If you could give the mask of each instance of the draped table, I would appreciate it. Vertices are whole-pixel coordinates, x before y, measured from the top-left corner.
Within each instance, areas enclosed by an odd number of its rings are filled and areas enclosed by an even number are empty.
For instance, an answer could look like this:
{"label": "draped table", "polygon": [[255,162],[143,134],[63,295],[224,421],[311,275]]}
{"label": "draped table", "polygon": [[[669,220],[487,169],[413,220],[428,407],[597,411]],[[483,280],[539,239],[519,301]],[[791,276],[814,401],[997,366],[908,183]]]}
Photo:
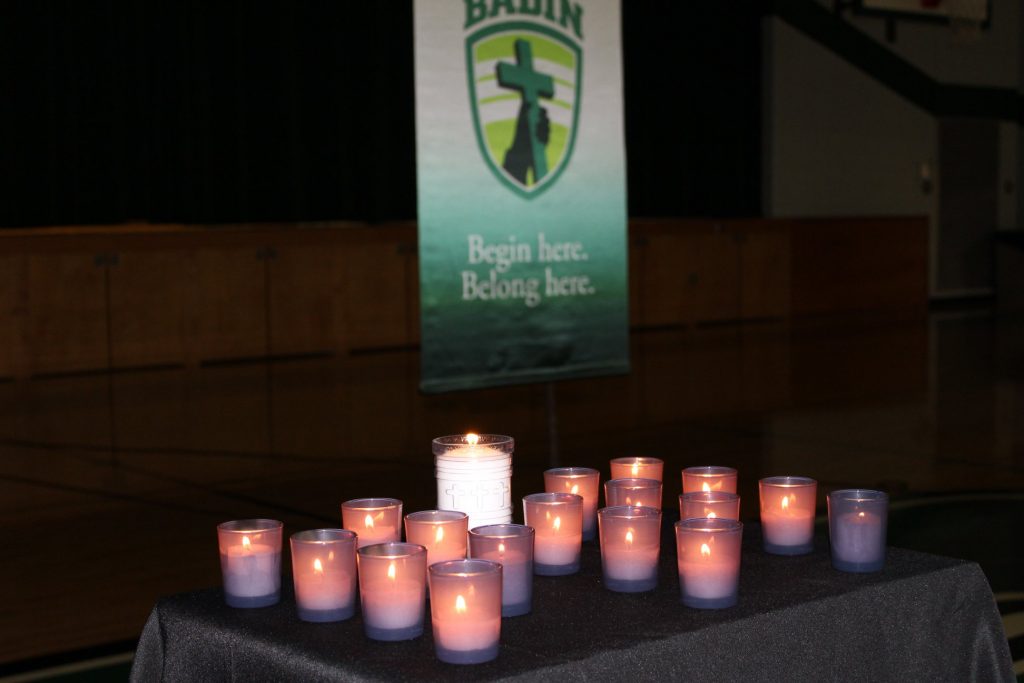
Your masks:
{"label": "draped table", "polygon": [[873,574],[846,574],[830,568],[827,537],[818,535],[813,554],[793,558],[763,554],[758,525],[745,526],[738,606],[708,612],[684,607],[680,601],[672,520],[666,518],[657,590],[641,594],[616,594],[602,587],[599,550],[594,543],[584,543],[581,573],[567,577],[535,577],[532,614],[502,620],[501,653],[492,663],[470,666],[447,665],[435,659],[428,609],[424,636],[393,644],[365,638],[360,617],[332,624],[309,624],[298,620],[288,575],[282,579],[282,603],[263,609],[233,609],[225,606],[220,588],[161,598],[144,626],[132,668],[132,681],[300,680],[304,681],[595,680],[640,681],[657,680],[864,680],[1015,681],[1008,647],[989,585],[979,567],[971,562],[890,548],[884,571]]}

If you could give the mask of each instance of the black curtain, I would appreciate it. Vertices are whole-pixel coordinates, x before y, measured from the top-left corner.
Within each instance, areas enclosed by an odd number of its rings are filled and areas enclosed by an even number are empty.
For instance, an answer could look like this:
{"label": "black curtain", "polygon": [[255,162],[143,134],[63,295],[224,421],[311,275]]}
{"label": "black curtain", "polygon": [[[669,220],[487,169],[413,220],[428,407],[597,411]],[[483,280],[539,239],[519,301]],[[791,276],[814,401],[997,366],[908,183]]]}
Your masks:
{"label": "black curtain", "polygon": [[[411,0],[223,1],[191,0],[5,0],[0,21],[0,166],[5,177],[0,226],[107,223],[140,220],[194,223],[412,219],[416,211],[412,25]],[[629,0],[622,3],[630,214],[639,216],[756,215],[760,208],[760,15],[755,3],[684,3],[673,0]]]}

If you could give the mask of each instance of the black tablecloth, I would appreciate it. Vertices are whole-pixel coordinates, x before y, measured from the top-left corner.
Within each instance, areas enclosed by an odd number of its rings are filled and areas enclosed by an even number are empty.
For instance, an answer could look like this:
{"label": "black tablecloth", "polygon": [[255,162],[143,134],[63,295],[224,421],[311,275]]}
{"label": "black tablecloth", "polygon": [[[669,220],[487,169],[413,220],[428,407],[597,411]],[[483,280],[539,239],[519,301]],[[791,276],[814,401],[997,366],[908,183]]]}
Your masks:
{"label": "black tablecloth", "polygon": [[977,564],[891,548],[883,573],[861,575],[841,573],[830,568],[826,538],[818,536],[814,554],[798,557],[768,556],[761,551],[758,526],[746,526],[738,606],[720,611],[699,611],[682,606],[676,574],[674,538],[666,522],[658,589],[644,594],[616,594],[602,587],[598,547],[585,543],[580,574],[568,577],[535,577],[533,614],[502,620],[501,652],[494,662],[472,666],[447,665],[435,659],[428,614],[424,637],[394,644],[365,639],[360,616],[335,624],[310,624],[298,620],[290,587],[284,585],[282,602],[274,607],[247,610],[225,607],[219,588],[160,599],[143,630],[132,671],[132,681],[319,680],[590,680],[644,681],[656,680],[793,680],[1015,681],[1008,647],[988,583]]}

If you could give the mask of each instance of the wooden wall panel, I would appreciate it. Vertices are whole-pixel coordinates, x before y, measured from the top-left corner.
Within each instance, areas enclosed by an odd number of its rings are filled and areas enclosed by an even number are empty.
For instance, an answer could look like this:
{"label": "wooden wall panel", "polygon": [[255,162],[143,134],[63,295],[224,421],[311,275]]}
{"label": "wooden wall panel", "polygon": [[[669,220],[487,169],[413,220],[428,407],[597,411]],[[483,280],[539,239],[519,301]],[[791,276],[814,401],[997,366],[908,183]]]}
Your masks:
{"label": "wooden wall panel", "polygon": [[185,356],[185,315],[186,275],[189,263],[187,251],[133,251],[120,253],[116,265],[110,266],[110,324],[112,365],[116,368],[181,364]]}
{"label": "wooden wall panel", "polygon": [[740,292],[739,301],[739,317],[744,319],[782,318],[788,315],[791,295],[790,286],[790,236],[784,226],[769,228],[745,226],[739,228],[739,262],[738,271]]}
{"label": "wooden wall panel", "polygon": [[80,252],[47,252],[28,255],[28,306],[27,345],[33,374],[63,373],[106,368],[108,360],[105,279],[105,266],[96,264],[95,254]]}
{"label": "wooden wall panel", "polygon": [[400,243],[388,240],[373,240],[346,247],[344,263],[344,338],[349,348],[356,349],[405,346],[411,343],[412,335],[410,328],[410,281],[409,254],[404,253]]}
{"label": "wooden wall panel", "polygon": [[0,378],[27,375],[30,371],[24,340],[27,309],[27,259],[20,255],[0,255]]}
{"label": "wooden wall panel", "polygon": [[641,326],[658,326],[679,325],[685,318],[684,312],[688,303],[688,291],[692,285],[689,278],[690,274],[685,259],[692,251],[692,240],[688,234],[664,233],[645,235],[641,242],[643,271],[639,279],[641,290],[639,296],[639,318]]}
{"label": "wooden wall panel", "polygon": [[738,247],[734,234],[717,225],[708,230],[702,230],[693,235],[687,245],[687,252],[679,256],[687,271],[687,285],[684,309],[684,320],[694,323],[733,320],[739,318],[739,294]]}
{"label": "wooden wall panel", "polygon": [[270,354],[275,355],[304,354],[337,351],[342,348],[340,324],[336,321],[334,301],[342,296],[343,266],[342,247],[335,245],[297,245],[277,248],[269,267],[270,307]]}

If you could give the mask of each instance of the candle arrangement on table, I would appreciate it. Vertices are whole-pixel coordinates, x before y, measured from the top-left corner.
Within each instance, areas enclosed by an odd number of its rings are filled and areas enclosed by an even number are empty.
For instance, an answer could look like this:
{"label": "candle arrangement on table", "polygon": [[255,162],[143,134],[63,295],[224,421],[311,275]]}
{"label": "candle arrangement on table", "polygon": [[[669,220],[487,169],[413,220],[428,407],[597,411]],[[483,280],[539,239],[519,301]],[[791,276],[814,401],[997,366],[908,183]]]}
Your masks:
{"label": "candle arrangement on table", "polygon": [[422,634],[425,609],[427,556],[426,549],[420,545],[396,542],[387,542],[357,548],[357,561],[362,614],[366,636],[374,640],[393,641],[412,639]]}
{"label": "candle arrangement on table", "polygon": [[429,510],[411,513],[405,516],[406,542],[422,545],[427,549],[427,566],[438,562],[467,558],[468,515],[464,512],[452,511]]}
{"label": "candle arrangement on table", "polygon": [[630,478],[638,478],[653,479],[661,482],[663,478],[663,468],[664,464],[661,459],[653,457],[623,457],[610,460],[611,479]]}
{"label": "candle arrangement on table", "polygon": [[642,506],[662,509],[662,494],[663,486],[660,480],[640,478],[622,478],[605,481],[605,500],[607,506]]}
{"label": "candle arrangement on table", "polygon": [[614,506],[602,508],[598,513],[603,582],[606,587],[612,591],[632,593],[652,590],[657,586],[658,563],[660,548],[662,514],[660,510],[648,507]]}
{"label": "candle arrangement on table", "polygon": [[231,607],[252,608],[271,606],[280,600],[281,556],[283,523],[277,520],[263,519],[247,519],[221,523],[217,526],[225,603]]}
{"label": "candle arrangement on table", "polygon": [[887,523],[888,497],[884,492],[864,489],[847,489],[830,492],[827,498],[832,566],[838,570],[858,573],[880,571],[884,566]]}
{"label": "candle arrangement on table", "polygon": [[742,533],[742,525],[739,521],[714,518],[680,520],[675,524],[678,571],[683,603],[687,606],[702,609],[719,609],[733,606],[737,603]]}
{"label": "candle arrangement on table", "polygon": [[456,664],[475,664],[493,660],[498,656],[502,611],[502,564],[480,559],[464,559],[432,564],[429,569],[431,615],[436,655],[441,661]]}
{"label": "candle arrangement on table", "polygon": [[739,520],[740,498],[738,494],[722,491],[695,491],[679,495],[680,519],[708,517]]}
{"label": "candle arrangement on table", "polygon": [[816,497],[816,481],[807,477],[779,476],[760,479],[760,515],[762,527],[764,550],[770,554],[787,555],[809,554],[813,548],[813,531]]}
{"label": "candle arrangement on table", "polygon": [[582,536],[582,497],[576,494],[556,493],[534,493],[523,498],[525,524],[535,529],[534,559],[534,573],[539,575],[554,576],[573,574],[579,571]]}
{"label": "candle arrangement on table", "polygon": [[711,492],[718,491],[736,493],[737,481],[737,470],[729,467],[715,466],[698,466],[696,467],[688,467],[682,470],[682,479],[683,493],[698,492]]}
{"label": "candle arrangement on table", "polygon": [[469,531],[469,553],[471,559],[483,559],[497,562],[502,565],[502,604],[501,615],[505,617],[518,616],[529,613],[532,608],[533,559],[535,530],[530,526],[514,524],[500,524],[477,527]]}
{"label": "candle arrangement on table", "polygon": [[350,618],[355,612],[357,582],[356,559],[356,533],[342,529],[316,529],[294,533],[290,538],[295,596],[299,619],[312,622],[333,622]]}
{"label": "candle arrangement on table", "polygon": [[437,490],[437,508],[443,510],[455,510],[467,513],[470,528],[483,525],[511,522],[512,512],[511,481],[514,440],[511,436],[469,433],[435,438],[431,444],[435,460],[435,471]]}
{"label": "candle arrangement on table", "polygon": [[583,520],[582,539],[586,541],[594,539],[597,534],[597,512],[600,487],[600,473],[597,469],[582,467],[563,467],[550,469],[544,472],[545,492],[561,492],[579,495],[583,498]]}
{"label": "candle arrangement on table", "polygon": [[341,507],[342,515],[342,527],[357,534],[357,548],[373,544],[401,540],[402,501],[392,498],[361,498],[343,502]]}

